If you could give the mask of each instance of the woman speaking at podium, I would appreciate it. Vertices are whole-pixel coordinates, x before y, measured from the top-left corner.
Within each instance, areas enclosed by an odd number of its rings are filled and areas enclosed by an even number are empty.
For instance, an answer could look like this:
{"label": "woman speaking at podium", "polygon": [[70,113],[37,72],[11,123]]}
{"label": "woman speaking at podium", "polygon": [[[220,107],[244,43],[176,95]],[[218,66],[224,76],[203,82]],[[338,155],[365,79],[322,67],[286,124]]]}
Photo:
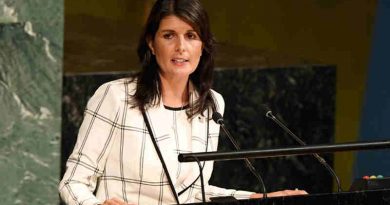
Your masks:
{"label": "woman speaking at podium", "polygon": [[[59,187],[61,198],[68,204],[92,205],[96,204],[115,205],[138,204],[136,205],[179,204],[195,202],[202,200],[198,165],[194,163],[179,163],[177,159],[178,153],[217,151],[219,126],[210,119],[213,112],[223,113],[224,103],[222,96],[211,89],[214,61],[215,42],[209,27],[208,16],[198,0],[157,0],[152,9],[138,45],[138,54],[142,69],[135,77],[116,80],[101,85],[88,102],[75,147],[67,162],[67,168]],[[263,195],[251,192],[220,188],[207,184],[213,169],[213,162],[202,162],[206,197],[219,196],[233,196],[239,199],[254,197],[259,199]],[[286,190],[267,194],[270,196],[305,194],[305,191]]]}

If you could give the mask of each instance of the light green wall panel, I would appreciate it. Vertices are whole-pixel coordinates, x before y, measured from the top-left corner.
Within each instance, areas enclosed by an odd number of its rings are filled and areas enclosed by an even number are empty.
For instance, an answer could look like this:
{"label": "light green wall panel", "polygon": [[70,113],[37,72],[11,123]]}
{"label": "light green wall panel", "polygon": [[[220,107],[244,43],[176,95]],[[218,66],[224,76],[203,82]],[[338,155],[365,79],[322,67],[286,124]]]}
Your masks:
{"label": "light green wall panel", "polygon": [[0,0],[0,117],[0,204],[21,204],[40,205],[44,204],[51,205],[59,203],[57,191],[57,186],[59,179],[61,120],[62,59],[63,53],[63,0]]}

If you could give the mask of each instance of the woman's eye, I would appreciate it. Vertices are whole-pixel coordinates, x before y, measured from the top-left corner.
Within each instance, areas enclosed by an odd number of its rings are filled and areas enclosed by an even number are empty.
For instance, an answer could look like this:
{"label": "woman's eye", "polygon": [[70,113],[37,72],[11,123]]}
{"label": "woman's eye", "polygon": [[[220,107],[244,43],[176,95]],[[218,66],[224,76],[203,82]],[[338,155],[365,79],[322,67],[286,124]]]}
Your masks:
{"label": "woman's eye", "polygon": [[174,35],[171,33],[167,33],[163,35],[163,38],[168,39],[172,39]]}
{"label": "woman's eye", "polygon": [[188,33],[187,36],[189,39],[196,39],[197,37],[197,35],[193,33]]}

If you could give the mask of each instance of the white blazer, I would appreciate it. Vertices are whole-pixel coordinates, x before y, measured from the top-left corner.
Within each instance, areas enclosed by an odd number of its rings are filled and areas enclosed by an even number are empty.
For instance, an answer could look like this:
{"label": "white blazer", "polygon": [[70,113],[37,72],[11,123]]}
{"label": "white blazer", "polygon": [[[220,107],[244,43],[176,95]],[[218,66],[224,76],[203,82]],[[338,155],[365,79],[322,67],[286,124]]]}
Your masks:
{"label": "white blazer", "polygon": [[[140,205],[175,204],[176,202],[161,164],[143,119],[142,114],[137,108],[131,108],[128,102],[130,94],[134,93],[135,87],[135,82],[131,82],[127,79],[119,79],[100,86],[88,102],[83,122],[80,128],[75,147],[67,162],[67,168],[59,187],[60,194],[65,203],[72,205],[77,204],[100,204],[107,199],[117,197],[128,203],[132,203]],[[186,178],[183,183],[177,184],[175,173],[179,165],[177,154],[171,151],[175,149],[175,138],[169,135],[170,131],[162,128],[158,125],[164,122],[165,117],[162,111],[163,107],[161,102],[159,106],[148,108],[146,112],[156,140],[168,169],[177,193],[189,186],[192,186],[179,196],[180,203],[189,203],[201,201],[200,178],[193,184],[191,183],[199,177],[199,166],[194,162],[191,176]],[[192,152],[216,151],[218,143],[219,125],[207,119],[207,113],[203,115],[195,115],[191,121],[192,135]],[[254,192],[239,191],[221,188],[209,185],[208,181],[211,177],[213,166],[213,162],[206,162],[203,171],[207,199],[212,196],[223,196],[230,195],[239,198],[247,198]],[[212,91],[217,107],[218,112],[223,113],[224,103],[222,96],[216,92]],[[198,95],[190,85],[190,103],[197,99]]]}

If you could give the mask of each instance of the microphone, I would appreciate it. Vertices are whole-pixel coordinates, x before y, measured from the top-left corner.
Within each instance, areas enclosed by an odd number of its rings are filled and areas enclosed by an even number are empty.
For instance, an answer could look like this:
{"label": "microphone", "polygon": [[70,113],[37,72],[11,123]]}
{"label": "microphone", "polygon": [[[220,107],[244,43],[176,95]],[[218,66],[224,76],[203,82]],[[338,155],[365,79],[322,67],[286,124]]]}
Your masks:
{"label": "microphone", "polygon": [[[222,116],[219,112],[215,112],[212,114],[212,118],[215,123],[219,124],[226,135],[237,151],[241,149],[240,148],[236,141],[224,125],[224,121]],[[267,193],[266,188],[264,182],[262,178],[256,171],[256,170],[250,161],[246,158],[244,160],[247,167],[250,171],[258,180],[259,181],[263,191],[263,199],[267,199]]]}
{"label": "microphone", "polygon": [[[274,122],[286,132],[296,141],[301,145],[304,146],[308,145],[290,130],[290,129],[274,116],[271,110],[268,106],[263,104],[261,107],[262,111],[264,112],[266,117],[270,119]],[[341,192],[341,188],[340,181],[334,170],[331,167],[325,160],[325,159],[320,156],[316,153],[313,154],[313,155],[331,174],[335,179],[337,183],[338,188],[338,192]]]}

